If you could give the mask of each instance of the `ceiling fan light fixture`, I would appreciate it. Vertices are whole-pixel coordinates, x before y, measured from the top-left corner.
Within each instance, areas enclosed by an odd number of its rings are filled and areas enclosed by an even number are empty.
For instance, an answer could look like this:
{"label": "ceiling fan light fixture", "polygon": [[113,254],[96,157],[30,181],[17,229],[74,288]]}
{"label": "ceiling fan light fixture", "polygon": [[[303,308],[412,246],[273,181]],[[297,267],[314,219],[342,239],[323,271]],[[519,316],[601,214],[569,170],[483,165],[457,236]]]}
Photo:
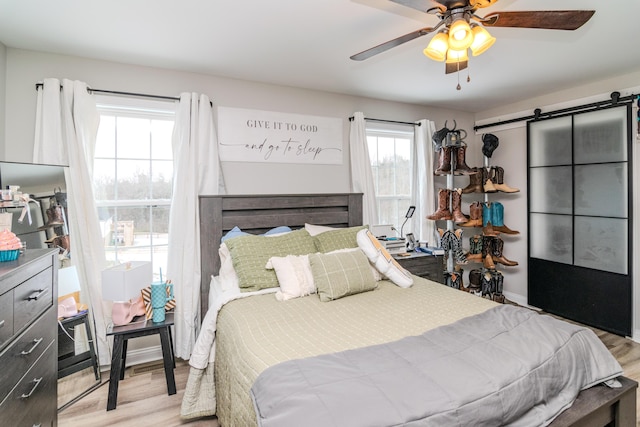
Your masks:
{"label": "ceiling fan light fixture", "polygon": [[423,51],[424,55],[433,60],[441,62],[445,60],[447,51],[449,49],[448,40],[448,36],[446,32],[439,32],[433,37],[427,47]]}
{"label": "ceiling fan light fixture", "polygon": [[473,42],[470,47],[472,52],[473,56],[477,56],[481,54],[491,47],[495,42],[496,38],[491,35],[485,28],[479,25],[475,24],[472,27],[472,33],[474,38]]}
{"label": "ceiling fan light fixture", "polygon": [[446,63],[454,63],[468,61],[468,54],[466,49],[461,50],[457,50],[453,49],[450,48],[447,52],[446,59]]}
{"label": "ceiling fan light fixture", "polygon": [[470,47],[474,39],[469,23],[463,18],[460,18],[454,21],[453,21],[449,28],[449,47],[455,50],[461,50],[466,49]]}

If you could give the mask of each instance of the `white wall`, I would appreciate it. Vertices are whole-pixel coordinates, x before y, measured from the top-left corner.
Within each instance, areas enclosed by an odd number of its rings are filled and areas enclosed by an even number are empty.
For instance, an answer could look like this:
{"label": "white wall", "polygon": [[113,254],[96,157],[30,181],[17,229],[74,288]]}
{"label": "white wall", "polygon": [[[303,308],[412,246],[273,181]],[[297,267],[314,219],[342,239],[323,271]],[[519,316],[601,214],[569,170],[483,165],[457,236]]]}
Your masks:
{"label": "white wall", "polygon": [[235,107],[342,118],[344,125],[343,165],[312,165],[241,163],[225,163],[222,167],[229,194],[269,193],[346,192],[350,189],[348,146],[349,124],[348,118],[356,111],[364,111],[365,117],[404,121],[414,121],[427,118],[439,125],[456,118],[460,127],[473,128],[473,115],[468,113],[328,93],[170,70],[144,67],[8,48],[7,53],[6,134],[7,140],[21,142],[6,147],[4,156],[7,161],[30,161],[32,155],[36,100],[35,83],[49,77],[83,80],[93,88],[171,96],[190,91],[208,94],[215,106]]}
{"label": "white wall", "polygon": [[[527,161],[526,150],[527,146],[526,121],[502,127],[482,129],[478,132],[492,133],[500,138],[500,144],[491,158],[491,164],[505,167],[505,181],[510,185],[521,189],[520,193],[500,196],[499,200],[505,205],[505,224],[522,232],[519,236],[505,237],[505,246],[504,253],[507,258],[519,261],[519,266],[502,268],[505,278],[505,288],[507,296],[520,303],[526,304],[528,270],[526,265],[527,257],[527,200],[526,185]],[[640,71],[606,79],[596,83],[541,96],[515,104],[505,106],[477,114],[475,121],[479,124],[496,122],[512,118],[532,115],[537,107],[543,112],[610,99],[610,94],[615,91],[621,92],[621,96],[640,93]],[[640,335],[640,288],[639,267],[634,265],[633,278],[634,310],[633,337],[638,340]],[[633,254],[639,253],[638,237],[640,233],[640,204],[636,195],[633,200],[634,222],[635,226],[633,244]],[[636,158],[632,168],[637,176],[640,170],[640,165]],[[637,144],[633,144],[634,158],[638,157]],[[637,125],[633,125],[633,133],[637,132]],[[634,178],[636,188],[638,180]]]}

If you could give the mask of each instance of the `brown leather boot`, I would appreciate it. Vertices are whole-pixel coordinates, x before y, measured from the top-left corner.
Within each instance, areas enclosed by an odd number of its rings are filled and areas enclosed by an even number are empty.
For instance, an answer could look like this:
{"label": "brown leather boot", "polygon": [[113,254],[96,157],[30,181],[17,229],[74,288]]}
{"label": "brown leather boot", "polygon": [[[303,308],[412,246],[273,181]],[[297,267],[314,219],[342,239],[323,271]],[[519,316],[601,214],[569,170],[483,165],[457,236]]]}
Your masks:
{"label": "brown leather boot", "polygon": [[475,171],[469,167],[466,163],[466,146],[462,145],[462,146],[455,148],[455,156],[456,164],[454,172],[457,175],[468,175],[477,174],[477,170]]}
{"label": "brown leather boot", "polygon": [[482,180],[482,174],[480,168],[475,167],[470,169],[476,173],[469,175],[469,185],[462,189],[463,194],[473,193],[475,192],[479,193],[483,193]]}
{"label": "brown leather boot", "polygon": [[495,178],[494,187],[499,191],[507,193],[513,193],[521,191],[516,188],[512,188],[504,183],[504,170],[502,167],[496,166],[491,168],[494,169],[494,176]]}
{"label": "brown leather boot", "polygon": [[494,263],[498,263],[502,264],[506,266],[517,266],[518,262],[506,259],[503,255],[503,251],[504,243],[500,237],[496,236],[493,239],[491,251],[492,255],[492,259]]}
{"label": "brown leather boot", "polygon": [[459,224],[460,226],[465,227],[482,227],[483,220],[482,215],[482,207],[481,202],[475,202],[471,203],[470,208],[469,220],[463,223]]}
{"label": "brown leather boot", "polygon": [[458,188],[451,191],[452,199],[451,204],[453,221],[457,223],[466,223],[469,219],[461,212],[461,198],[462,190]]}
{"label": "brown leather boot", "polygon": [[438,193],[438,208],[436,212],[426,217],[431,220],[452,220],[453,218],[449,206],[449,195],[451,190],[445,189],[440,189]]}
{"label": "brown leather boot", "polygon": [[439,152],[439,156],[438,165],[437,169],[434,172],[435,175],[448,175],[451,171],[451,153],[452,155],[451,147],[442,147]]}

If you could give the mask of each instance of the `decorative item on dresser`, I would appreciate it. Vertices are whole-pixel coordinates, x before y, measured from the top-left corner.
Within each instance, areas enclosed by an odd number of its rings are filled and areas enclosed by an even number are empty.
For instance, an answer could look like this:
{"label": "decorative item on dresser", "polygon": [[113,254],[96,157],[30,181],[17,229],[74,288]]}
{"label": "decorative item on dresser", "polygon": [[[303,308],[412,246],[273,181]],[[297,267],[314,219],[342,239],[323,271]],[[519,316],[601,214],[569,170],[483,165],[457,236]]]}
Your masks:
{"label": "decorative item on dresser", "polygon": [[432,255],[420,252],[409,252],[401,255],[397,254],[393,255],[394,259],[404,268],[413,274],[440,283],[444,284],[444,257],[440,255]]}
{"label": "decorative item on dresser", "polygon": [[15,261],[0,263],[0,364],[3,368],[0,372],[0,420],[10,420],[14,425],[57,426],[57,309],[53,302],[57,300],[57,289],[58,249],[37,249],[28,250]]}

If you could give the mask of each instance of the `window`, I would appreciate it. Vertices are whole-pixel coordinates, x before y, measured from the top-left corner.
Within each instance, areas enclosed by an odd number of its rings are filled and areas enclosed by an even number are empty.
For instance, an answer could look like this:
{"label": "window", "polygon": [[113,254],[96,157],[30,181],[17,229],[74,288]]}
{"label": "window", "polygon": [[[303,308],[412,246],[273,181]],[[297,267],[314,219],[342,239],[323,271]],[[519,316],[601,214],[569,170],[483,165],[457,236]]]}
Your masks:
{"label": "window", "polygon": [[152,261],[154,276],[158,276],[161,269],[166,271],[168,246],[169,214],[172,192],[173,161],[172,156],[172,136],[175,119],[175,104],[167,102],[109,97],[103,97],[98,100],[100,120],[94,157],[93,184],[105,248],[107,262]]}
{"label": "window", "polygon": [[413,128],[394,129],[375,127],[371,127],[367,123],[367,140],[374,182],[379,220],[380,224],[391,224],[399,230],[411,202],[413,135]]}

